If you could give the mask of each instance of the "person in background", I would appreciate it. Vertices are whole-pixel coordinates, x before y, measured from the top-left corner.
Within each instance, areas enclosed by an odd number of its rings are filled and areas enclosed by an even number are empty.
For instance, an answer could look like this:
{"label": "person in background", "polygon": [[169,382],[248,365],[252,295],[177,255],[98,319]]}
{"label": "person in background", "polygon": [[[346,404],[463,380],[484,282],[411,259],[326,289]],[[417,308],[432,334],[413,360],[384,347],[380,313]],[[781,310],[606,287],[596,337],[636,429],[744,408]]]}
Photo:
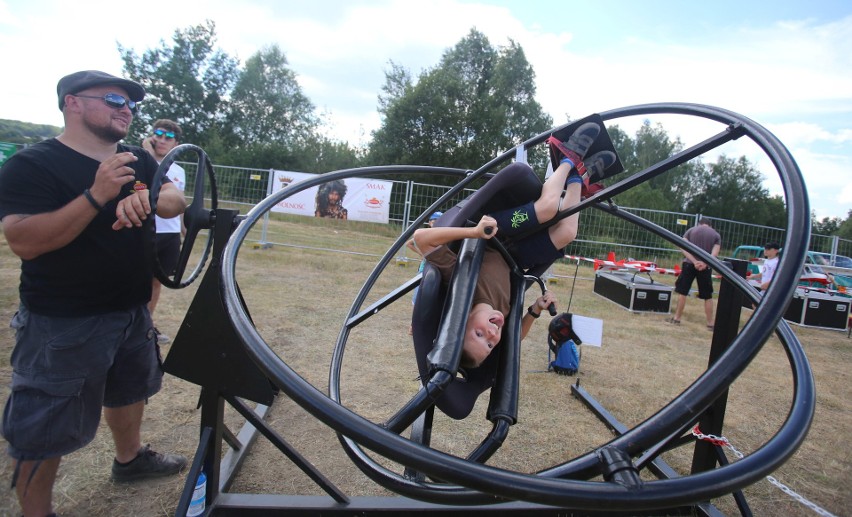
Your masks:
{"label": "person in background", "polygon": [[[35,144],[16,153],[0,167],[0,219],[9,248],[21,258],[20,305],[12,320],[16,342],[11,356],[12,384],[3,415],[2,431],[15,465],[11,480],[25,517],[52,515],[52,491],[62,457],[87,445],[95,437],[102,411],[116,446],[111,478],[119,483],[176,474],[187,465],[184,456],[156,453],[140,440],[145,401],[160,390],[163,374],[160,355],[147,305],[151,295],[152,271],[144,250],[143,223],[150,215],[149,187],[159,166],[152,156],[141,148],[122,144],[145,91],[139,83],[89,69],[60,78],[57,87],[59,109],[63,112],[65,127],[60,136]],[[182,193],[166,179],[159,190],[158,215],[176,217],[187,207]]]}
{"label": "person in background", "polygon": [[780,245],[776,242],[770,242],[764,245],[764,256],[766,257],[761,272],[749,278],[752,280],[760,282],[759,288],[764,291],[768,288],[773,278],[778,266]]}
{"label": "person in background", "polygon": [[[156,237],[156,252],[163,271],[169,276],[173,275],[178,262],[182,236],[186,232],[181,217],[165,218],[155,215]],[[174,121],[167,119],[162,119],[154,121],[152,134],[142,141],[142,147],[147,151],[160,163],[172,149],[178,145],[182,134],[180,126]],[[176,163],[172,163],[166,175],[182,193],[185,188],[185,170]],[[151,299],[148,305],[152,320],[161,294],[162,286],[160,281],[155,277],[153,278]],[[170,342],[170,337],[162,333],[155,324],[154,329],[159,344],[166,344]]]}
{"label": "person in background", "polygon": [[[682,265],[682,269],[675,283],[675,292],[679,294],[675,315],[665,321],[674,324],[680,324],[687,297],[691,289],[693,281],[697,279],[698,289],[698,298],[704,300],[704,308],[707,329],[714,330],[714,320],[712,271],[704,261],[699,260],[686,250],[681,250],[685,258]],[[685,239],[716,258],[721,248],[721,235],[712,228],[711,221],[706,218],[700,218],[699,224],[686,231],[684,235]]]}

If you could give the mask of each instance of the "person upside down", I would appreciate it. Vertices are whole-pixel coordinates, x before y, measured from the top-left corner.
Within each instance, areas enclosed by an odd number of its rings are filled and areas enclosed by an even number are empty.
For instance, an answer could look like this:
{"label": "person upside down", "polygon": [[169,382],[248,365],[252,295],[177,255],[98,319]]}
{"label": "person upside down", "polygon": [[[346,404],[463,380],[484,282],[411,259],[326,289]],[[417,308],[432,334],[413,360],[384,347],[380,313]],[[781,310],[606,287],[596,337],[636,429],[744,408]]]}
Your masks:
{"label": "person upside down", "polygon": [[[468,238],[490,239],[499,233],[508,236],[519,234],[553,219],[559,212],[579,202],[585,178],[602,172],[616,162],[616,155],[608,150],[596,153],[583,163],[584,156],[600,133],[601,125],[591,122],[581,125],[564,143],[554,139],[548,142],[557,149],[560,162],[553,174],[545,181],[539,198],[522,205],[483,216],[475,227],[442,227],[422,228],[415,231],[407,246],[437,268],[444,283],[448,283],[456,263],[457,256],[446,244]],[[476,368],[487,358],[500,341],[504,325],[510,311],[510,269],[499,252],[488,246],[485,252],[464,334],[461,367]],[[564,256],[564,248],[577,237],[579,214],[572,214],[543,231],[534,233],[512,244],[508,249],[522,270],[538,264],[548,263]],[[521,329],[521,340],[525,337],[542,310],[555,301],[554,295],[548,291],[538,298],[524,316]],[[507,166],[530,168],[526,163],[517,162]]]}

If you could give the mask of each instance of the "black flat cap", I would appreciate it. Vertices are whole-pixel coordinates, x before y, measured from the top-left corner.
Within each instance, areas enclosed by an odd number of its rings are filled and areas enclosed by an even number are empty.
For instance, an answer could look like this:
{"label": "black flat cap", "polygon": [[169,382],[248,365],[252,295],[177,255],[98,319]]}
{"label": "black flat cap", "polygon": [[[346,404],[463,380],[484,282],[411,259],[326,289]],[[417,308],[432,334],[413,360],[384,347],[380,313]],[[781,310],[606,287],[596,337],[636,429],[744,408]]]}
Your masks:
{"label": "black flat cap", "polygon": [[59,109],[63,110],[65,96],[69,94],[75,94],[88,88],[100,85],[115,85],[124,88],[132,101],[139,102],[144,98],[145,92],[144,88],[136,82],[111,75],[104,72],[93,70],[86,70],[73,73],[60,79],[57,85],[57,89]]}

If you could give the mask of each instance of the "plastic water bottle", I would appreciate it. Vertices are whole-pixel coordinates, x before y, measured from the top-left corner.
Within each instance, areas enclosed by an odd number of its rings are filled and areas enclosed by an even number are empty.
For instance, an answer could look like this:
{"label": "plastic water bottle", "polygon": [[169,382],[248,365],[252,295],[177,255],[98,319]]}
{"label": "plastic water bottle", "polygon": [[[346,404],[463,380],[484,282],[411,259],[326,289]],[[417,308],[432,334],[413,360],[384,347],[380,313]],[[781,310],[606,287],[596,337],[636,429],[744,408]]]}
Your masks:
{"label": "plastic water bottle", "polygon": [[206,491],[206,476],[202,470],[198,477],[190,504],[187,511],[187,517],[195,517],[203,514],[205,509]]}

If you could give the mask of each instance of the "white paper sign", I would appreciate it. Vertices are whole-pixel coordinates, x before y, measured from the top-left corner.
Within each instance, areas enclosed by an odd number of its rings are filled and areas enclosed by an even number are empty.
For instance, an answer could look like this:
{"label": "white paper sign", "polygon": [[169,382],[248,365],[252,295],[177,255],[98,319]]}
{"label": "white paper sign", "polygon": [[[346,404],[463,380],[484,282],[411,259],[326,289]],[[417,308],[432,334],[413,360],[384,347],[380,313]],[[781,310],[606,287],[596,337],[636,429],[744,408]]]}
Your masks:
{"label": "white paper sign", "polygon": [[572,322],[573,330],[582,341],[582,346],[589,346],[602,347],[602,342],[603,320],[595,318],[586,317],[572,314]]}

